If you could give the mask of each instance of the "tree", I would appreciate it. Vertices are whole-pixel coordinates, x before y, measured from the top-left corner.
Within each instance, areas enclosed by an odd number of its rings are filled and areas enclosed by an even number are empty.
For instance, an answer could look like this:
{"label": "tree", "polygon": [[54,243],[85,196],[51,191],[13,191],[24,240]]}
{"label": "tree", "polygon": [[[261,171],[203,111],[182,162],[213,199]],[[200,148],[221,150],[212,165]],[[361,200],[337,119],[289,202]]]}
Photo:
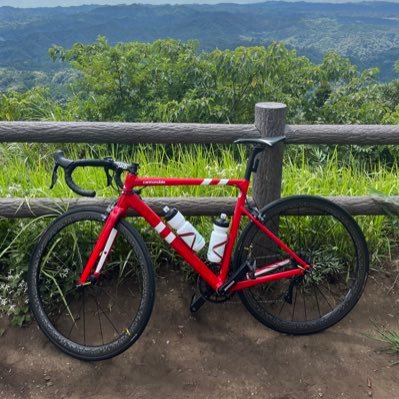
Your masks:
{"label": "tree", "polygon": [[42,87],[36,87],[22,93],[15,91],[11,91],[5,94],[0,94],[0,120],[12,121],[25,120],[35,121],[42,120],[66,120],[66,112],[50,98],[48,90]]}

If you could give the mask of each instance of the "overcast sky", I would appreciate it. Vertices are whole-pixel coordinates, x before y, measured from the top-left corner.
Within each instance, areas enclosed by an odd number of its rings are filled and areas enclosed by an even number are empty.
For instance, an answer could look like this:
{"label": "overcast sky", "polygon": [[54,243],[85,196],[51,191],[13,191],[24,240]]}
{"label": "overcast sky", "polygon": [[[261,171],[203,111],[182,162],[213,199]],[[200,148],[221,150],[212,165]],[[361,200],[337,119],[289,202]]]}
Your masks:
{"label": "overcast sky", "polygon": [[[177,4],[208,3],[214,4],[223,2],[238,3],[252,3],[266,1],[264,0],[138,0],[134,1],[128,0],[0,0],[0,6],[27,7],[44,7],[67,6],[73,6],[85,4],[106,4],[110,5],[139,3],[156,4]],[[313,2],[348,2],[348,0],[309,0]],[[360,0],[349,0],[355,2],[362,1]],[[399,0],[390,0],[397,3]],[[385,0],[374,0],[377,1],[387,1]],[[296,0],[288,0],[292,2]]]}

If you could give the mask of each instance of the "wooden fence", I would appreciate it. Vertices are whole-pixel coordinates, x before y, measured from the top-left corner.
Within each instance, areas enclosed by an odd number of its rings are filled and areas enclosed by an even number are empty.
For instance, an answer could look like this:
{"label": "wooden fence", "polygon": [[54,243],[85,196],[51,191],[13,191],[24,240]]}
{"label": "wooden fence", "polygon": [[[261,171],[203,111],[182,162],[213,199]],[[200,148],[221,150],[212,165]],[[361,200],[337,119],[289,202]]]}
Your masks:
{"label": "wooden fence", "polygon": [[[239,138],[270,137],[285,135],[287,140],[262,153],[258,169],[253,182],[253,197],[259,207],[281,196],[282,163],[285,144],[335,144],[378,145],[399,144],[399,126],[393,125],[285,125],[286,105],[279,103],[258,103],[255,107],[255,121],[254,125],[144,123],[62,122],[0,122],[0,142],[81,143],[116,143],[127,144],[150,143],[169,144],[173,143],[192,144],[228,144]],[[0,198],[0,217],[15,218],[26,218],[56,213],[67,206],[73,208],[88,204],[104,206],[113,199],[100,198],[88,199]],[[164,204],[177,206],[185,215],[215,215],[222,212],[232,213],[236,198],[213,198],[209,197],[181,198],[169,198],[148,198],[148,202],[159,213]],[[395,208],[395,203],[399,203],[399,197],[390,197],[389,201],[371,197],[327,197],[343,207],[353,214],[359,215],[382,214]]]}

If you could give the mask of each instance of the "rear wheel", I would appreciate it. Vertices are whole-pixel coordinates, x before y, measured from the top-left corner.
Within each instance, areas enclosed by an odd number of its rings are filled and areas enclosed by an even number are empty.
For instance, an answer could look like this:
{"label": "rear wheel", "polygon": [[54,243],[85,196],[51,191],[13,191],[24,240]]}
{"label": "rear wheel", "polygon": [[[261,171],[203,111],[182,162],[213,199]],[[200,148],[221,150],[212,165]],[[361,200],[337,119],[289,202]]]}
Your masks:
{"label": "rear wheel", "polygon": [[41,238],[32,257],[28,277],[28,283],[30,306],[41,329],[55,345],[68,354],[83,360],[100,360],[112,357],[124,351],[134,343],[143,331],[149,319],[154,301],[155,282],[151,261],[141,236],[125,221],[121,219],[115,227],[117,236],[98,280],[79,287],[76,283],[104,225],[104,212],[94,209],[64,213],[51,225]]}
{"label": "rear wheel", "polygon": [[[267,326],[281,332],[292,334],[304,334],[317,332],[332,326],[348,314],[360,298],[366,282],[368,270],[368,250],[363,234],[355,221],[346,211],[327,200],[318,197],[296,196],[279,200],[264,208],[261,213],[263,218],[262,224],[269,229],[292,250],[310,265],[312,269],[302,276],[265,283],[239,292],[240,299],[253,316]],[[258,269],[285,260],[274,272],[289,270],[297,267],[297,263],[292,259],[254,224],[250,223],[244,230],[238,242],[235,258],[235,269],[247,262]]]}

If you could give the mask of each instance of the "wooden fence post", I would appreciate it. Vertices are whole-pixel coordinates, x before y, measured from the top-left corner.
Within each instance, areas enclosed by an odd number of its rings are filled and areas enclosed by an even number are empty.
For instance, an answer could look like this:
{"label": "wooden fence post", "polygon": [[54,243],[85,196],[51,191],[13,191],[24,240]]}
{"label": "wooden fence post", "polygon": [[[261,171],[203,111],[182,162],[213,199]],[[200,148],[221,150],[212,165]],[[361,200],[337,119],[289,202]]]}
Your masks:
{"label": "wooden fence post", "polygon": [[[266,149],[263,153],[259,155],[259,165],[257,171],[254,176],[253,187],[253,198],[258,207],[261,208],[276,199],[280,198],[281,193],[282,169],[284,142],[275,145],[271,148]],[[266,102],[264,103],[257,103],[255,107],[255,127],[259,130],[261,137],[267,137],[284,136],[285,124],[286,105],[281,103]]]}

